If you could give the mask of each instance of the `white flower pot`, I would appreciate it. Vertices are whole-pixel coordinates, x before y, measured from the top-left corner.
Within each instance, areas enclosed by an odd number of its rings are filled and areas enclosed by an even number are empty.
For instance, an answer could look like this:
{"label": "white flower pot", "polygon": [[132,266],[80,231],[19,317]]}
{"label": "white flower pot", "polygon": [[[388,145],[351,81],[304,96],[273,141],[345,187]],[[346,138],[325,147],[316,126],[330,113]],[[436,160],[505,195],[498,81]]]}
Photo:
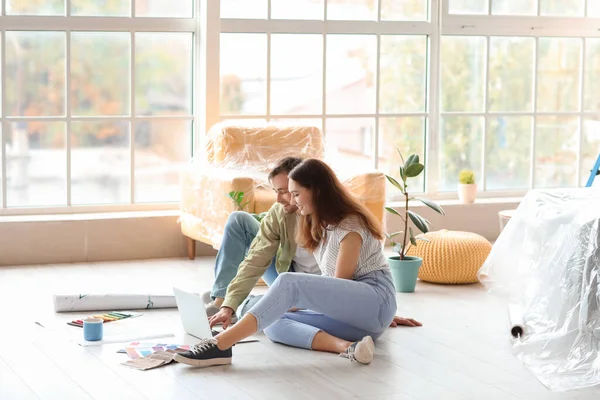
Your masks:
{"label": "white flower pot", "polygon": [[477,185],[475,184],[459,184],[458,187],[458,192],[459,198],[462,203],[474,203],[476,197],[477,189]]}

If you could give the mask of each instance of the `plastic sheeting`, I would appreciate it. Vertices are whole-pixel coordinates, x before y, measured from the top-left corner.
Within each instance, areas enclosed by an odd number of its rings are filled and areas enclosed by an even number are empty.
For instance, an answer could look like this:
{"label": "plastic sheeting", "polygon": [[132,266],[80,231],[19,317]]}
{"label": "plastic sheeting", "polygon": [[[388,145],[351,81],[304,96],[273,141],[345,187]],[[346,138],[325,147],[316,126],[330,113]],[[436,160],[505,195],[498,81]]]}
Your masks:
{"label": "plastic sheeting", "polygon": [[498,238],[488,258],[479,272],[479,279],[490,291],[506,299],[508,303],[510,325],[509,330],[515,354],[536,377],[539,381],[552,390],[561,391],[589,387],[600,383],[600,188],[533,190],[527,194]]}
{"label": "plastic sheeting", "polygon": [[280,159],[290,156],[309,158],[324,158],[324,142],[319,128],[311,126],[301,126],[274,124],[239,124],[234,121],[216,124],[210,129],[205,138],[204,149],[204,158],[193,160],[204,162],[213,167],[222,168],[241,168],[259,172],[269,172],[277,163]]}
{"label": "plastic sheeting", "polygon": [[243,192],[244,211],[256,214],[266,212],[276,202],[276,196],[267,179],[268,174],[281,159],[289,156],[321,159],[331,165],[347,188],[381,221],[383,222],[386,184],[384,173],[373,170],[361,170],[349,162],[339,163],[334,151],[326,146],[323,136],[319,128],[311,126],[299,126],[276,124],[254,124],[238,123],[234,121],[220,123],[213,126],[207,134],[201,150],[191,162],[182,179],[181,213],[179,220],[183,233],[187,236],[209,244],[218,249],[222,240],[223,230],[229,214],[240,209],[227,195],[231,192]]}

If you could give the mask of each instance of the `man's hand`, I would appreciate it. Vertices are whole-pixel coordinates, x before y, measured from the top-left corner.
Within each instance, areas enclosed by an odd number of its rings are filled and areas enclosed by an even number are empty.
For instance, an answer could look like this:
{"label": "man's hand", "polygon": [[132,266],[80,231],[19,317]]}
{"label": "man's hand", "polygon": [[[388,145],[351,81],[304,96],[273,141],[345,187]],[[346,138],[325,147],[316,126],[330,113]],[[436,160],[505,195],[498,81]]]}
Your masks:
{"label": "man's hand", "polygon": [[396,315],[390,325],[390,327],[396,327],[400,325],[405,326],[414,327],[418,327],[423,325],[419,322],[411,318],[404,318],[397,316]]}
{"label": "man's hand", "polygon": [[222,323],[223,329],[227,329],[231,323],[233,312],[232,308],[227,307],[223,307],[215,314],[209,318],[209,324],[211,328],[217,324]]}

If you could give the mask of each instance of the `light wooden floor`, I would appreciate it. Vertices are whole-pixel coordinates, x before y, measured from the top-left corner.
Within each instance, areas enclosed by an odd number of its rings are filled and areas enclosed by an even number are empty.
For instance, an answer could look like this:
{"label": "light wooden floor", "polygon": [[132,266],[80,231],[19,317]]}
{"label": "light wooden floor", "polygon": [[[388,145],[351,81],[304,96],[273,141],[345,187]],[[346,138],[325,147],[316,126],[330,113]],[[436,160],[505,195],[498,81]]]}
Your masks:
{"label": "light wooden floor", "polygon": [[[176,363],[151,371],[135,371],[119,365],[128,356],[116,353],[117,345],[83,348],[34,324],[35,319],[49,321],[66,317],[53,314],[51,295],[55,293],[103,292],[122,293],[169,293],[173,285],[195,291],[210,288],[213,258],[192,261],[180,259],[131,262],[0,268],[0,399],[234,399],[498,399],[600,399],[600,388],[564,393],[550,393],[531,376],[511,354],[505,326],[505,312],[501,302],[486,294],[480,285],[455,287],[419,284],[415,294],[398,294],[399,314],[422,320],[423,328],[391,328],[376,344],[376,358],[370,366],[354,364],[341,357],[291,348],[271,343],[262,335],[260,343],[240,344],[234,348],[234,360],[231,366],[202,369],[192,369]],[[182,333],[176,310],[144,312],[143,319]]]}

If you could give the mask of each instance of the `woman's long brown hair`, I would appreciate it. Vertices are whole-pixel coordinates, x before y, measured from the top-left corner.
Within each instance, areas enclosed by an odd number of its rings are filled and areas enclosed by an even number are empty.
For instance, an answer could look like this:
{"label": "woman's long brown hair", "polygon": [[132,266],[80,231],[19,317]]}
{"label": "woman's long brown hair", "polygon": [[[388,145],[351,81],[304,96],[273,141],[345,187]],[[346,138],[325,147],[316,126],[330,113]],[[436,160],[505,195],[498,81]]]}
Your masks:
{"label": "woman's long brown hair", "polygon": [[313,252],[325,237],[328,225],[336,226],[347,217],[355,215],[361,220],[365,228],[369,230],[373,236],[379,240],[383,240],[383,230],[380,223],[370,212],[367,208],[360,204],[338,179],[332,169],[322,161],[315,159],[306,159],[292,170],[289,174],[289,178],[293,180],[303,187],[312,190],[312,205],[313,211],[311,215],[301,217],[297,234],[297,241],[299,245]]}

